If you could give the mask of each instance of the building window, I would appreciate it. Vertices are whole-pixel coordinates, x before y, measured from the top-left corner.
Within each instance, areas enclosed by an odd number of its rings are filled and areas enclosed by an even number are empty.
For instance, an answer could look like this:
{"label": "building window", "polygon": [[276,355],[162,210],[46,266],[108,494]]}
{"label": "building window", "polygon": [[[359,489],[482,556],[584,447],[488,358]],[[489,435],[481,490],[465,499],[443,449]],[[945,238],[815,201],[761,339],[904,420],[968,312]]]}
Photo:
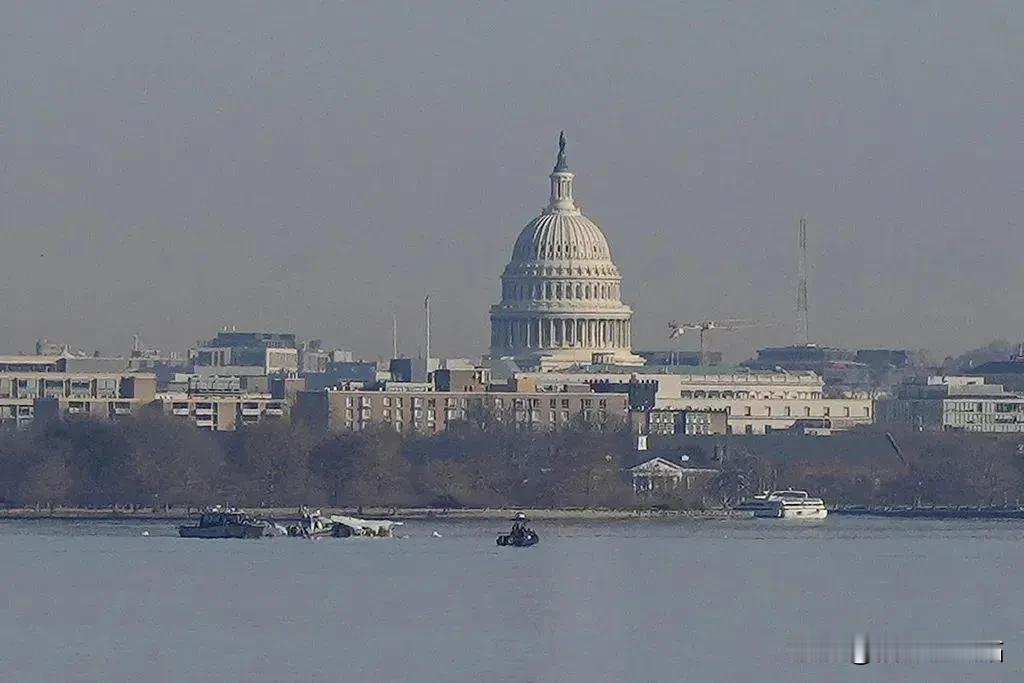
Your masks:
{"label": "building window", "polygon": [[117,380],[110,378],[97,379],[96,386],[96,396],[100,398],[114,398],[117,394]]}
{"label": "building window", "polygon": [[752,415],[752,410],[751,406],[746,406],[745,409],[744,415],[748,417]]}

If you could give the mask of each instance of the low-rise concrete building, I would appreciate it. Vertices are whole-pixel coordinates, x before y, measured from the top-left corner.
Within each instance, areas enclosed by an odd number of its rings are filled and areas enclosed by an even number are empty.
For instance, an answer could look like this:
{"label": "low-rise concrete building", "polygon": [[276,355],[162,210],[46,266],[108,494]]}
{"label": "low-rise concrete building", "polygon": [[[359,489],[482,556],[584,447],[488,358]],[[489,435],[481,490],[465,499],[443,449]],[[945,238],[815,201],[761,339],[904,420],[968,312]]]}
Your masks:
{"label": "low-rise concrete building", "polygon": [[633,423],[639,433],[643,434],[658,435],[723,435],[728,433],[728,416],[725,410],[687,410],[651,409],[644,411],[638,411]]}
{"label": "low-rise concrete building", "polygon": [[299,350],[295,335],[288,333],[225,331],[218,333],[217,337],[190,351],[190,356],[197,374],[215,374],[223,376],[253,373],[266,375],[296,373],[299,369]]}
{"label": "low-rise concrete building", "polygon": [[792,346],[763,348],[757,351],[757,358],[744,362],[747,367],[762,370],[773,370],[781,368],[787,371],[811,371],[820,375],[828,364],[834,362],[846,362],[855,360],[855,353],[845,349],[819,346],[814,344]]}
{"label": "low-rise concrete building", "polygon": [[985,378],[985,382],[991,384],[1001,384],[1010,392],[1024,392],[1024,355],[1022,355],[1022,349],[1018,348],[1017,353],[1009,359],[987,362],[965,371],[965,375]]}
{"label": "low-rise concrete building", "polygon": [[134,413],[141,407],[153,401],[156,389],[156,376],[149,373],[130,374],[124,371],[125,360],[64,356],[0,356],[0,425],[28,426],[37,418],[49,418],[67,415],[79,415],[105,419]]}
{"label": "low-rise concrete building", "polygon": [[520,427],[532,429],[552,429],[571,425],[576,419],[596,427],[614,425],[627,418],[628,396],[617,394],[534,392],[477,392],[388,389],[377,391],[340,388],[316,392],[299,392],[292,413],[294,419],[314,427],[336,431],[350,431],[364,429],[374,423],[389,425],[398,431],[414,430],[429,433],[444,431],[453,423],[470,420],[490,414],[495,418]]}
{"label": "low-rise concrete building", "polygon": [[544,373],[519,373],[515,381],[531,381],[539,388],[556,389],[560,386],[587,384],[596,390],[628,391],[632,410],[709,411],[725,411],[728,433],[759,434],[788,429],[802,419],[814,418],[826,421],[831,432],[873,422],[873,407],[871,398],[830,398],[825,396],[822,377],[812,372],[761,372],[726,366],[702,367],[686,372],[648,367],[641,371],[625,368],[592,366],[571,371]]}
{"label": "low-rise concrete building", "polygon": [[983,377],[934,376],[921,380],[910,381],[898,387],[896,397],[877,401],[877,414],[879,423],[905,426],[922,430],[966,431],[992,433],[1024,433],[1024,396],[1007,392],[998,384],[986,384]]}
{"label": "low-rise concrete building", "polygon": [[487,368],[474,367],[462,369],[443,369],[435,370],[432,374],[433,384],[438,391],[481,392],[486,391],[491,383],[491,371]]}
{"label": "low-rise concrete building", "polygon": [[243,426],[255,424],[265,419],[280,419],[288,414],[286,400],[274,398],[268,394],[211,394],[199,395],[177,392],[156,394],[157,403],[167,414],[187,419],[199,428],[215,431],[233,431]]}

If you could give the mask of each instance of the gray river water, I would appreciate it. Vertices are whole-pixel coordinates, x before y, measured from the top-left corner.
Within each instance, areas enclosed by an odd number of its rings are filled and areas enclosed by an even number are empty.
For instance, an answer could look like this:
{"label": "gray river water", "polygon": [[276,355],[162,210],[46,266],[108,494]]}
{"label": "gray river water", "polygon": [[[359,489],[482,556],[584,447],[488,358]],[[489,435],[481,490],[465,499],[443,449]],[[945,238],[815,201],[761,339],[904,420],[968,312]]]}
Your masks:
{"label": "gray river water", "polygon": [[[833,517],[815,526],[764,520],[537,523],[543,541],[530,549],[497,548],[493,537],[506,526],[499,522],[410,522],[397,539],[211,541],[178,539],[173,524],[152,522],[0,522],[0,670],[7,681],[427,681],[462,682],[801,681],[1019,681],[1024,673],[1024,594],[1019,579],[1024,560],[1024,523],[1017,521],[928,521]],[[1005,640],[1005,663],[849,664],[848,646],[856,632],[868,633],[869,641],[935,642]],[[842,646],[834,661],[820,654],[830,644]]]}

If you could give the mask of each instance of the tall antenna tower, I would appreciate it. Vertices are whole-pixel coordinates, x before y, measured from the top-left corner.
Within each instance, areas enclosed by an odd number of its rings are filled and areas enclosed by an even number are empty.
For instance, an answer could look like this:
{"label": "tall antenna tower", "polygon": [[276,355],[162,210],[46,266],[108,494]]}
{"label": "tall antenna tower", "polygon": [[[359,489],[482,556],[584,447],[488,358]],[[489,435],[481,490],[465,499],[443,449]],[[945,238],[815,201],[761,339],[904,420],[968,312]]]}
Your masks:
{"label": "tall antenna tower", "polygon": [[807,289],[807,227],[805,218],[801,218],[799,222],[799,241],[797,302],[797,340],[798,344],[806,346],[809,342],[808,294]]}
{"label": "tall antenna tower", "polygon": [[398,358],[398,324],[397,313],[393,312],[393,353],[392,358]]}
{"label": "tall antenna tower", "polygon": [[424,304],[425,328],[425,380],[429,380],[430,352],[431,354],[430,345],[431,340],[430,335],[430,298],[429,294],[425,297]]}

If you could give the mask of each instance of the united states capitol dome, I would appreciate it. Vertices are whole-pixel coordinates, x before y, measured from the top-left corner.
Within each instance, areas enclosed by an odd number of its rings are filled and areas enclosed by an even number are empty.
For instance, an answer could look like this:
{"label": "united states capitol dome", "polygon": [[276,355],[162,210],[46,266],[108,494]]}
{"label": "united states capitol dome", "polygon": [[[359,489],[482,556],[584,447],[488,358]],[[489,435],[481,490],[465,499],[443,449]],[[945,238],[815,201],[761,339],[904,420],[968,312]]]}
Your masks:
{"label": "united states capitol dome", "polygon": [[557,161],[550,176],[551,188],[548,206],[522,229],[513,247],[512,256],[501,277],[502,300],[491,309],[491,358],[512,357],[523,367],[552,369],[595,362],[635,365],[642,361],[630,352],[632,310],[620,300],[621,275],[612,260],[608,241],[600,228],[580,211],[573,197],[574,175],[567,166],[564,132],[560,137]]}
{"label": "united states capitol dome", "polygon": [[605,261],[611,266],[610,252],[606,238],[596,224],[577,210],[573,213],[563,212],[541,214],[524,227],[517,240],[513,249],[512,261],[518,263],[537,260],[560,261],[564,259]]}

